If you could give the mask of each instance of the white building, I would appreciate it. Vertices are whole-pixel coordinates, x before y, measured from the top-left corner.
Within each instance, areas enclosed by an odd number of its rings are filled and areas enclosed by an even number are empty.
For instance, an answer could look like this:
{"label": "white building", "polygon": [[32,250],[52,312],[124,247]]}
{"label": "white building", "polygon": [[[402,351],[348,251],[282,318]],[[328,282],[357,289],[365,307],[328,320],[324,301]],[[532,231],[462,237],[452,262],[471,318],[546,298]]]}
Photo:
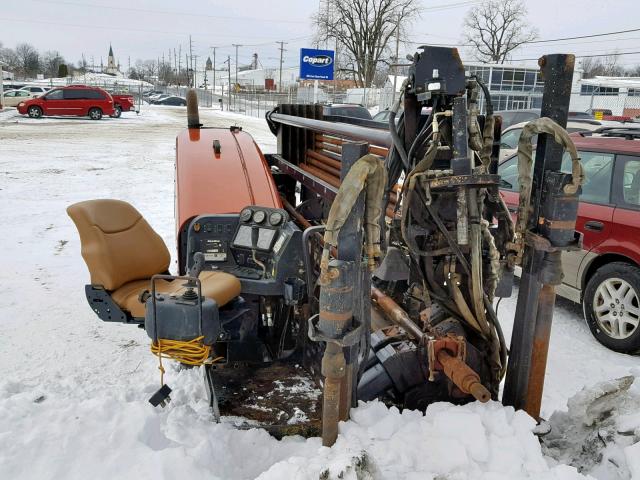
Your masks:
{"label": "white building", "polygon": [[[243,86],[248,87],[264,88],[265,84],[265,79],[270,78],[275,81],[276,87],[278,86],[280,71],[276,66],[272,68],[265,68],[250,70],[238,71],[237,83]],[[282,88],[287,88],[290,86],[297,85],[299,78],[299,67],[283,67],[282,72]],[[225,70],[215,70],[216,86],[229,85],[229,72]],[[233,66],[230,73],[231,84],[234,84],[236,80],[235,73]],[[208,72],[208,85],[213,85],[211,77],[212,72]]]}
{"label": "white building", "polygon": [[586,111],[590,109],[610,109],[613,115],[621,115],[635,117],[640,116],[640,77],[612,77],[598,76],[588,79],[577,78],[574,74],[574,85],[572,89],[570,108],[575,111]]}

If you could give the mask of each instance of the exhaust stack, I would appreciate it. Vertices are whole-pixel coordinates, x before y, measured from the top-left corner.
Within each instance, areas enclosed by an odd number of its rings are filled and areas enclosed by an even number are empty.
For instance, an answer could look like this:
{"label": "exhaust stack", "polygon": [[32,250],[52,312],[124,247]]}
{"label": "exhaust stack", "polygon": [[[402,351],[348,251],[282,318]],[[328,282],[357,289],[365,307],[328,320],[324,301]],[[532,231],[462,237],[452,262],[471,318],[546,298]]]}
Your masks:
{"label": "exhaust stack", "polygon": [[198,101],[197,95],[194,89],[190,89],[187,93],[187,109],[188,129],[199,129],[202,125],[199,120]]}

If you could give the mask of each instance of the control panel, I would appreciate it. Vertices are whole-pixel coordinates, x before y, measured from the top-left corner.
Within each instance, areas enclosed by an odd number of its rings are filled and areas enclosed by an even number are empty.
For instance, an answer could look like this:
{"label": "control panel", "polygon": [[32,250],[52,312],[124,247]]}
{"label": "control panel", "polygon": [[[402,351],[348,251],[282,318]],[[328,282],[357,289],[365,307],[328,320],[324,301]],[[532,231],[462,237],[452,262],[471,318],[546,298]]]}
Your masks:
{"label": "control panel", "polygon": [[247,207],[241,211],[239,218],[239,225],[233,241],[233,246],[239,248],[244,248],[266,252],[271,252],[274,247],[279,232],[289,219],[287,212],[280,209],[274,209],[259,207]]}
{"label": "control panel", "polygon": [[188,227],[186,268],[192,265],[194,252],[203,252],[206,270],[220,270],[234,275],[241,280],[243,292],[265,295],[280,295],[284,289],[284,284],[294,278],[304,279],[304,263],[302,259],[302,232],[290,219],[286,210],[254,206],[248,206],[236,215],[203,215],[195,218]]}

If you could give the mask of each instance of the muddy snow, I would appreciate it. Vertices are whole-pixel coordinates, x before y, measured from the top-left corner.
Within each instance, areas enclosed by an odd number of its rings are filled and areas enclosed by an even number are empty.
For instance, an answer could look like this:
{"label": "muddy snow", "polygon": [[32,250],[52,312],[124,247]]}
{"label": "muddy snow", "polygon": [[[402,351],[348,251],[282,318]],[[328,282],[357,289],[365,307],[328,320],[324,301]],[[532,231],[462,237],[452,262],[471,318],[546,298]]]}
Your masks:
{"label": "muddy snow", "polygon": [[[443,403],[431,406],[425,415],[410,411],[399,412],[376,402],[361,405],[341,427],[337,444],[331,449],[322,447],[319,439],[286,438],[278,442],[261,429],[239,430],[227,423],[212,424],[200,371],[169,368],[166,379],[174,390],[172,403],[165,409],[153,409],[146,400],[158,387],[157,363],[149,352],[147,334],[132,326],[102,323],[85,303],[84,286],[90,278],[81,257],[78,236],[64,209],[71,203],[92,198],[118,198],[134,204],[174,251],[173,175],[176,133],[186,125],[184,108],[148,107],[139,115],[125,113],[121,119],[107,119],[97,122],[73,118],[27,119],[11,111],[0,112],[0,222],[2,226],[0,314],[0,479],[150,479],[177,478],[246,479],[357,479],[512,479],[516,478],[561,479],[583,478],[579,472],[602,479],[640,478],[640,381],[639,358],[611,352],[595,342],[582,319],[580,307],[559,299],[555,313],[542,411],[554,427],[542,446],[532,432],[535,423],[528,416],[496,403],[455,406]],[[207,126],[241,125],[267,153],[275,150],[275,140],[263,120],[204,109],[200,117]],[[511,331],[516,297],[503,300],[498,313],[508,336]]]}

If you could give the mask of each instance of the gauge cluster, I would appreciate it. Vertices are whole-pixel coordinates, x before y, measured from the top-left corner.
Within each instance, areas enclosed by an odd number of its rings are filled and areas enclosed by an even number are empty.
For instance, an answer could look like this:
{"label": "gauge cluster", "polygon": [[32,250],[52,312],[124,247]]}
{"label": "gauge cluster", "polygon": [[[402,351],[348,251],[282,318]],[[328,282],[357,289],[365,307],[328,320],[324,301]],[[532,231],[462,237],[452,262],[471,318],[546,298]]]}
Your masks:
{"label": "gauge cluster", "polygon": [[258,225],[262,225],[270,227],[277,227],[288,221],[288,214],[283,210],[270,209],[259,207],[247,207],[240,212],[240,219],[241,223],[253,223]]}
{"label": "gauge cluster", "polygon": [[233,241],[233,246],[243,248],[254,249],[262,251],[271,251],[277,239],[278,230],[282,228],[288,221],[288,215],[285,210],[253,206],[243,208],[239,216],[240,223]]}

